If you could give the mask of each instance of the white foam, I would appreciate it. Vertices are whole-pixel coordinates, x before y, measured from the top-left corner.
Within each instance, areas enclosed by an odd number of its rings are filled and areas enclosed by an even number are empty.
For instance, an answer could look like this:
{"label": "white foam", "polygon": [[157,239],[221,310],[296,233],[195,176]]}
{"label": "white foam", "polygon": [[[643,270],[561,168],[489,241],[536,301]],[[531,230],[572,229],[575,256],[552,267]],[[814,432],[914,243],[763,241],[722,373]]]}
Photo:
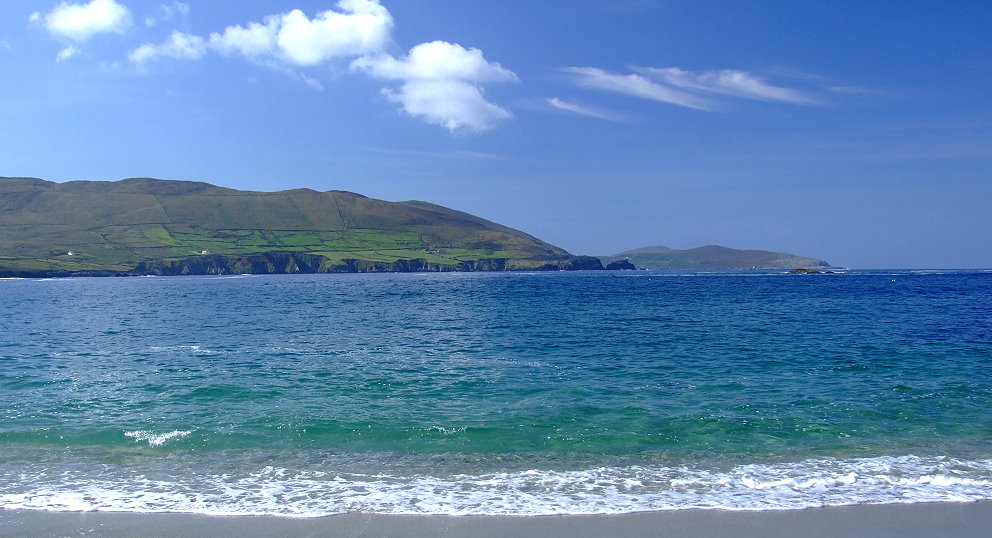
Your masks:
{"label": "white foam", "polygon": [[466,427],[446,427],[434,425],[434,426],[427,427],[425,431],[435,431],[440,433],[444,435],[451,435],[459,433],[466,431]]}
{"label": "white foam", "polygon": [[204,355],[216,354],[219,352],[204,348],[199,345],[178,345],[174,346],[153,346],[149,349],[154,352],[170,352],[172,351],[185,352]]}
{"label": "white foam", "polygon": [[20,473],[21,480],[0,484],[0,508],[150,512],[183,512],[223,515],[269,515],[315,517],[347,512],[369,512],[399,514],[504,514],[509,515],[598,514],[685,509],[771,510],[836,505],[992,500],[992,459],[969,461],[950,458],[905,456],[842,460],[821,459],[790,463],[740,466],[721,471],[686,467],[606,467],[569,471],[529,470],[514,472],[448,476],[364,474],[348,474],[329,469],[298,470],[268,466],[253,472],[208,474],[176,471],[172,479],[137,477],[133,469],[121,470],[118,478],[67,473],[49,477],[47,469]]}
{"label": "white foam", "polygon": [[185,437],[191,434],[194,430],[174,430],[170,432],[162,433],[158,433],[146,430],[137,430],[123,433],[125,436],[130,437],[138,441],[147,441],[150,446],[160,446],[172,439]]}

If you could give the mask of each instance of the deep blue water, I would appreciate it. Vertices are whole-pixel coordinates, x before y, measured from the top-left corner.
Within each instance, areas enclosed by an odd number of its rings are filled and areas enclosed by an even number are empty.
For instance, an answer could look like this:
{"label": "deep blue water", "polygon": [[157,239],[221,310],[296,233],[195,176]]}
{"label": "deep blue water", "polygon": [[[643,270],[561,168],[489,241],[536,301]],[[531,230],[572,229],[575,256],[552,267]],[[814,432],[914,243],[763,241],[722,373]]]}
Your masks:
{"label": "deep blue water", "polygon": [[774,509],[837,504],[990,499],[992,489],[992,271],[878,271],[817,274],[637,272],[481,273],[0,280],[0,507],[57,510],[107,510],[318,515],[355,511],[398,513],[593,513],[682,508]]}

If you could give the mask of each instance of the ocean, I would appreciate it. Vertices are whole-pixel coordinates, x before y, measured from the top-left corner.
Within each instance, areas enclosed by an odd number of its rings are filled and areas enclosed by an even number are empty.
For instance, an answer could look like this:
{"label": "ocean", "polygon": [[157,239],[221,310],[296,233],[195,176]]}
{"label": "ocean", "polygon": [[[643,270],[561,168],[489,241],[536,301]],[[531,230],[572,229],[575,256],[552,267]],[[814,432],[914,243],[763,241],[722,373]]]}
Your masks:
{"label": "ocean", "polygon": [[309,517],[352,512],[399,514],[589,514],[698,508],[766,510],[835,505],[992,500],[992,271],[898,271],[795,275],[778,272],[609,272],[357,274],[0,280],[0,508],[60,511],[181,512]]}

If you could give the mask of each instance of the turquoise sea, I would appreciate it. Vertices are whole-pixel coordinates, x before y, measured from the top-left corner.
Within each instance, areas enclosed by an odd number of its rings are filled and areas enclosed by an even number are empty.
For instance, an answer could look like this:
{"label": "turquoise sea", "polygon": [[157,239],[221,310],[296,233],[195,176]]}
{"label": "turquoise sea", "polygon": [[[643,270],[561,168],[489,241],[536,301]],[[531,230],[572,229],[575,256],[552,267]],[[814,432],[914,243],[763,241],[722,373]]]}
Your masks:
{"label": "turquoise sea", "polygon": [[316,516],[346,512],[480,514],[606,513],[693,508],[760,510],[865,503],[992,500],[992,271],[848,271],[833,274],[791,275],[780,272],[631,272],[374,274],[0,280],[0,508]]}

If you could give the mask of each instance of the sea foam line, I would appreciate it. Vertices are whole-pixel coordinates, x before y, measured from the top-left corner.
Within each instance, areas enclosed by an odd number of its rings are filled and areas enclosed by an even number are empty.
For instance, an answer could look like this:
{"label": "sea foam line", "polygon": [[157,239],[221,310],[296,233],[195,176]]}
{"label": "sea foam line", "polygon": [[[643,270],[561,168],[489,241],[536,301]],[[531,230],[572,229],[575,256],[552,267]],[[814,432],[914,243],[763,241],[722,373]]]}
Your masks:
{"label": "sea foam line", "polygon": [[992,499],[992,459],[972,461],[951,458],[903,456],[844,460],[823,459],[781,464],[745,465],[722,471],[685,467],[607,467],[570,471],[531,470],[515,472],[447,476],[346,474],[329,469],[294,470],[271,466],[248,473],[192,473],[187,469],[169,474],[122,468],[91,477],[79,472],[62,472],[52,476],[47,468],[5,473],[10,480],[0,483],[0,508],[64,511],[180,512],[225,515],[268,515],[314,517],[349,512],[399,514],[508,515],[601,514],[686,509],[772,510],[844,505],[931,502],[962,502]]}
{"label": "sea foam line", "polygon": [[174,346],[153,346],[149,349],[154,352],[187,352],[199,355],[209,355],[218,354],[218,352],[213,350],[207,349],[199,345],[178,345]]}

